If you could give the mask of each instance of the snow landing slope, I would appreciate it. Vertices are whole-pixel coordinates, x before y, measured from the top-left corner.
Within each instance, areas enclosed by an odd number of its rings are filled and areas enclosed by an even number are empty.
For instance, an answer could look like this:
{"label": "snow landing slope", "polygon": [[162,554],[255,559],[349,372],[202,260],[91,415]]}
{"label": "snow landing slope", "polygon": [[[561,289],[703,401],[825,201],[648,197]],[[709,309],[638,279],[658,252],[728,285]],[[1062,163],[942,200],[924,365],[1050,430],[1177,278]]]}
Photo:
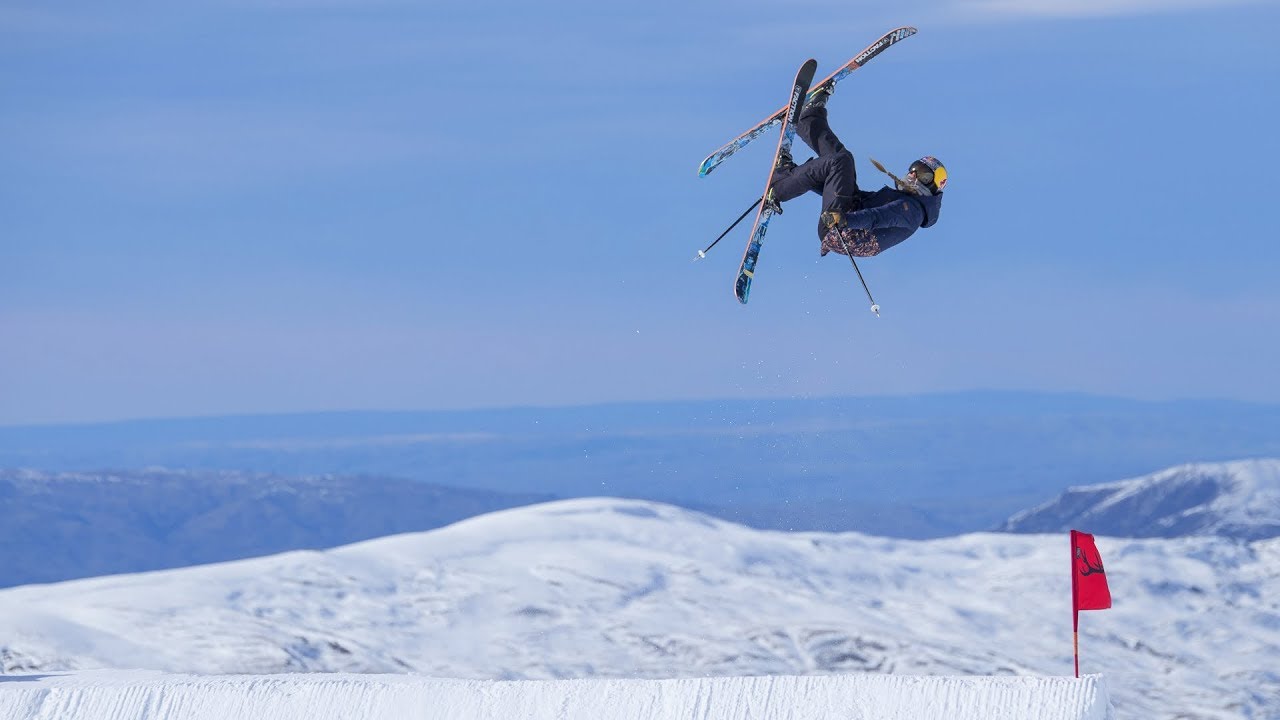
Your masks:
{"label": "snow landing slope", "polygon": [[[401,672],[464,679],[662,678],[871,672],[904,675],[1065,675],[1072,670],[1067,537],[980,533],[926,542],[875,538],[857,534],[787,533],[753,530],[675,507],[640,501],[583,498],[485,515],[434,531],[383,538],[324,552],[298,552],[202,567],[0,590],[0,660],[9,674],[102,668],[142,668],[182,673]],[[1081,616],[1082,672],[1105,674],[1119,718],[1273,718],[1280,698],[1280,540],[1245,543],[1219,538],[1126,541],[1098,538],[1116,606]]]}
{"label": "snow landing slope", "polygon": [[716,720],[840,718],[844,720],[919,720],[926,717],[953,720],[1110,720],[1104,684],[1097,678],[963,678],[886,676],[760,677],[698,678],[663,680],[471,681],[380,675],[314,675],[192,677],[116,671],[92,671],[70,676],[0,679],[0,720],[133,720],[144,716],[149,720],[508,720]]}
{"label": "snow landing slope", "polygon": [[1123,481],[1070,488],[1054,500],[1010,518],[1000,530],[1011,532],[1063,532],[1072,527],[1089,528],[1093,533],[1119,537],[1179,537],[1191,535],[1213,535],[1244,540],[1255,540],[1280,537],[1280,459],[1258,459],[1223,463],[1190,464]]}

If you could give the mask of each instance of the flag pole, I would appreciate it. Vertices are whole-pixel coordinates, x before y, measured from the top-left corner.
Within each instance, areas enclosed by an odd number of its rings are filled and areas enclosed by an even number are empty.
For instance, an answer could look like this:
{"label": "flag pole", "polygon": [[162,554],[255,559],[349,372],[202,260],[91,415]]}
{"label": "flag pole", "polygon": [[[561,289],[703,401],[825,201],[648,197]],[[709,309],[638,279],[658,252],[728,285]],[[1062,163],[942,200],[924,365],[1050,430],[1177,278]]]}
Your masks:
{"label": "flag pole", "polygon": [[[1075,677],[1079,679],[1079,654],[1078,631],[1078,627],[1073,632],[1073,647],[1075,666]],[[1076,617],[1077,626],[1078,624],[1078,614]]]}
{"label": "flag pole", "polygon": [[1073,652],[1075,667],[1075,677],[1079,679],[1079,656],[1078,623],[1079,612],[1078,603],[1076,564],[1075,560],[1077,543],[1076,535],[1077,531],[1073,529],[1070,533],[1071,564],[1073,624]]}

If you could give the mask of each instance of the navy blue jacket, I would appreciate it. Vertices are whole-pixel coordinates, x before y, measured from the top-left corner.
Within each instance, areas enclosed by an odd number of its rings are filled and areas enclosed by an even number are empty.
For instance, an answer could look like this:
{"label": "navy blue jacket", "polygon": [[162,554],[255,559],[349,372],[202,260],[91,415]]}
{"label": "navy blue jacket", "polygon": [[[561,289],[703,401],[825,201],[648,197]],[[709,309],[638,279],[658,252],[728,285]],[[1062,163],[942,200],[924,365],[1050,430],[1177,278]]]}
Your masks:
{"label": "navy blue jacket", "polygon": [[[929,196],[916,196],[886,186],[877,191],[859,191],[855,199],[860,201],[861,209],[843,214],[847,227],[845,237],[854,256],[873,256],[904,241],[920,228],[933,226],[938,220],[942,198],[941,194]],[[822,249],[823,256],[832,249],[843,254],[843,250],[837,242],[833,247],[824,241]]]}

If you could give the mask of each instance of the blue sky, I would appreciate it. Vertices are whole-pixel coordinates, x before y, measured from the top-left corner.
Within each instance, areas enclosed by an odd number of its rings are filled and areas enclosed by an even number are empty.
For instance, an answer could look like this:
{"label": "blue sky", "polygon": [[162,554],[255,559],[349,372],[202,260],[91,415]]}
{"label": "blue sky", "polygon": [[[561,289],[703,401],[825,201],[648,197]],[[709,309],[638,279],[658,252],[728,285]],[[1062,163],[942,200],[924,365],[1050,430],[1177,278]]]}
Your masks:
{"label": "blue sky", "polygon": [[[1280,402],[1280,253],[1271,219],[1280,77],[1276,3],[1008,0],[901,3],[815,2],[436,2],[257,0],[41,4],[0,2],[0,424],[333,409],[424,409],[683,398],[913,393],[973,389],[1080,391],[1140,398],[1227,398]],[[845,257],[817,257],[816,196],[791,202],[771,227],[749,306],[734,302],[731,283],[749,228],[744,224],[699,263],[689,260],[761,191],[773,142],[761,140],[701,180],[695,170],[704,155],[781,104],[796,66],[812,55],[825,75],[887,29],[905,23],[921,31],[842,83],[831,103],[832,123],[858,157],[862,186],[880,186],[867,154],[899,170],[924,153],[941,157],[952,177],[939,225],[861,266],[884,315],[873,317]]]}

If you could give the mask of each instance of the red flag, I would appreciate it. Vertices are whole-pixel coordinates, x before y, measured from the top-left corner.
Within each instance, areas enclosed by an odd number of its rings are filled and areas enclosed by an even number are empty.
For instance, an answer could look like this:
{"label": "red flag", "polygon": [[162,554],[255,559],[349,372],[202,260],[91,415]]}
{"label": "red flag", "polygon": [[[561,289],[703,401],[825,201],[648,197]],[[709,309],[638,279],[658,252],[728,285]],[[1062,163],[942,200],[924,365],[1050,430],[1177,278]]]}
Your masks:
{"label": "red flag", "polygon": [[1111,598],[1102,561],[1091,534],[1071,530],[1073,611],[1106,609],[1111,607]]}
{"label": "red flag", "polygon": [[1079,678],[1079,663],[1078,614],[1080,610],[1093,610],[1111,608],[1111,598],[1102,561],[1092,535],[1071,529],[1072,578],[1073,634],[1076,678]]}

